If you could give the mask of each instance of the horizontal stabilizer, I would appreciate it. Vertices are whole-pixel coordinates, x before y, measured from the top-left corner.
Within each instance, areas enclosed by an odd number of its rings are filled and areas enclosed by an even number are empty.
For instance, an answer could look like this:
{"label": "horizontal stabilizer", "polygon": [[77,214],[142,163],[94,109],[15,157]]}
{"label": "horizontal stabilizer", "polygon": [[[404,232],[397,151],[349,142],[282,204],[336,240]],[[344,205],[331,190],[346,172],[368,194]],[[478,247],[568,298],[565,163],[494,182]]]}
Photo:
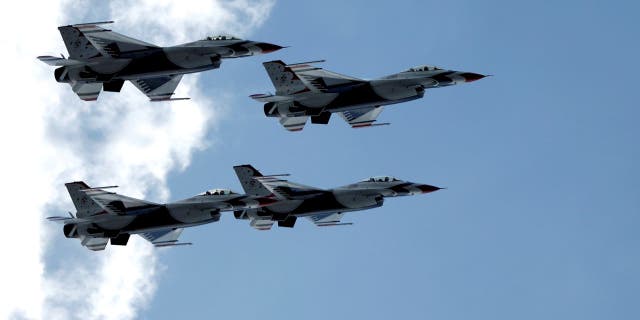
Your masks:
{"label": "horizontal stabilizer", "polygon": [[71,59],[66,59],[61,57],[49,56],[38,56],[37,59],[51,66],[69,66],[76,65],[84,63],[82,62],[77,60]]}
{"label": "horizontal stabilizer", "polygon": [[263,102],[275,102],[292,101],[293,99],[292,97],[288,96],[277,95],[269,94],[254,94],[249,97],[251,98],[258,101]]}
{"label": "horizontal stabilizer", "polygon": [[76,24],[70,26],[75,27],[77,28],[91,26],[98,25],[111,24],[115,22],[113,21],[103,21],[99,22],[95,22]]}
{"label": "horizontal stabilizer", "polygon": [[307,66],[310,64],[319,63],[323,63],[327,61],[325,60],[314,60],[316,61],[301,62],[299,63],[287,64],[286,67],[292,67]]}
{"label": "horizontal stabilizer", "polygon": [[353,223],[349,222],[346,223],[319,223],[315,224],[319,227],[337,226],[342,226],[353,225]]}
{"label": "horizontal stabilizer", "polygon": [[192,245],[192,243],[190,242],[186,242],[174,243],[168,242],[170,243],[157,243],[153,245],[156,247],[168,247],[177,246]]}
{"label": "horizontal stabilizer", "polygon": [[153,102],[171,101],[177,101],[186,100],[190,100],[190,98],[188,97],[184,97],[180,98],[151,98],[150,101]]}

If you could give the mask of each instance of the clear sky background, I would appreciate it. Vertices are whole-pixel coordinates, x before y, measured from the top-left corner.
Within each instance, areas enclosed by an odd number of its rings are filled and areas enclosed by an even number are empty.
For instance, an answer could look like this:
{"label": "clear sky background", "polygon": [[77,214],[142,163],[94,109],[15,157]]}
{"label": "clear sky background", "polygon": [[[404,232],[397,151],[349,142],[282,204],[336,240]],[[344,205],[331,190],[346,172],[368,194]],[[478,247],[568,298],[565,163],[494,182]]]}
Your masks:
{"label": "clear sky background", "polygon": [[[278,1],[268,21],[251,37],[292,47],[264,58],[225,63],[221,70],[204,75],[203,83],[211,88],[210,95],[225,94],[232,100],[219,127],[208,134],[214,146],[196,154],[190,167],[169,177],[172,199],[187,197],[214,185],[242,190],[230,167],[249,162],[266,173],[292,173],[291,180],[325,188],[341,185],[373,175],[386,174],[449,188],[429,195],[387,200],[383,208],[348,214],[344,220],[356,222],[352,227],[319,229],[302,220],[293,228],[258,232],[228,215],[219,223],[186,231],[183,239],[195,242],[193,247],[162,252],[161,259],[166,268],[160,277],[157,294],[141,317],[151,319],[184,315],[225,318],[386,319],[392,318],[467,319],[638,319],[640,195],[638,104],[639,45],[638,6],[632,2],[578,1],[543,2],[519,1],[328,1],[320,2]],[[471,84],[428,91],[424,99],[386,108],[379,120],[393,123],[389,126],[354,131],[337,117],[327,126],[308,126],[300,133],[285,132],[275,120],[263,117],[262,106],[245,96],[274,90],[259,62],[280,58],[288,63],[327,58],[324,68],[357,77],[374,78],[423,64],[496,75]]]}
{"label": "clear sky background", "polygon": [[[638,82],[640,47],[639,5],[631,1],[335,1],[282,1],[251,12],[251,2],[235,1],[249,14],[230,18],[216,11],[177,11],[189,2],[172,5],[173,10],[155,10],[162,18],[121,1],[95,8],[64,1],[60,13],[29,33],[24,31],[19,41],[36,36],[46,43],[29,42],[28,73],[41,82],[13,81],[26,91],[36,84],[40,91],[12,92],[30,102],[41,92],[56,92],[47,101],[54,107],[27,109],[4,105],[15,113],[2,115],[3,146],[9,146],[3,174],[12,190],[33,190],[34,175],[44,176],[39,198],[12,191],[7,213],[25,212],[21,223],[38,231],[46,244],[23,245],[23,228],[9,228],[9,239],[22,239],[0,245],[12,263],[2,265],[2,282],[10,284],[2,295],[10,318],[107,318],[159,319],[192,318],[275,319],[638,319],[640,280],[640,199]],[[248,162],[265,173],[290,173],[293,181],[328,189],[375,175],[387,175],[448,188],[428,195],[389,199],[382,208],[347,214],[343,220],[355,225],[319,229],[303,218],[294,229],[277,228],[261,233],[229,214],[218,223],[187,229],[181,238],[194,246],[157,250],[140,241],[103,252],[91,252],[61,235],[58,225],[41,225],[42,217],[73,209],[61,183],[82,178],[93,184],[119,184],[120,192],[159,201],[182,199],[217,186],[242,191],[231,166]],[[114,31],[167,45],[224,31],[291,47],[266,56],[224,61],[220,70],[185,77],[181,87],[193,100],[171,104],[147,104],[143,95],[132,89],[119,95],[104,93],[93,107],[78,101],[67,87],[53,83],[50,70],[33,59],[37,54],[55,54],[62,45],[55,25],[115,18]],[[291,133],[263,114],[262,105],[247,96],[274,90],[260,62],[274,59],[292,62],[326,59],[323,68],[356,77],[375,78],[423,64],[493,75],[474,83],[427,91],[424,99],[387,107],[378,119],[391,125],[354,131],[337,116],[326,126],[308,124],[302,132]],[[15,157],[39,146],[26,134],[45,127],[44,156],[35,151],[29,156]],[[33,5],[24,4],[21,12],[31,15]],[[19,299],[33,296],[36,308]],[[33,201],[47,203],[30,210]],[[13,46],[3,33],[3,45]],[[14,51],[21,58],[23,45]],[[35,264],[36,272],[24,271]]]}

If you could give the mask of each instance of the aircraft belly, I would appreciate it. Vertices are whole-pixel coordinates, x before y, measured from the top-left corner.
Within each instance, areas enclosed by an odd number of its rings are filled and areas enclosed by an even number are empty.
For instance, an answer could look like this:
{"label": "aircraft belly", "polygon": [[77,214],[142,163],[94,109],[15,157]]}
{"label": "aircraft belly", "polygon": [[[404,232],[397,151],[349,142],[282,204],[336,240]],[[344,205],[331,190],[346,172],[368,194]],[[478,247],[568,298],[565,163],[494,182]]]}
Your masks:
{"label": "aircraft belly", "polygon": [[313,93],[311,94],[304,94],[296,95],[295,100],[297,102],[301,105],[305,107],[312,108],[323,108],[328,105],[340,95],[336,93]]}
{"label": "aircraft belly", "polygon": [[417,97],[418,94],[415,88],[408,87],[393,83],[384,83],[386,84],[374,85],[372,87],[373,91],[379,96],[386,100],[400,100],[405,101],[409,98]]}
{"label": "aircraft belly", "polygon": [[113,218],[105,221],[102,221],[98,223],[93,223],[93,224],[98,226],[99,228],[109,230],[117,230],[122,229],[129,225],[136,217],[134,216],[113,216]]}
{"label": "aircraft belly", "polygon": [[162,52],[157,52],[149,56],[131,61],[128,65],[117,74],[119,78],[127,80],[151,77],[190,73],[212,69],[214,68],[213,64],[203,65],[187,68],[181,66],[173,62]]}
{"label": "aircraft belly", "polygon": [[123,70],[132,61],[129,59],[114,59],[107,62],[95,64],[90,65],[90,69],[96,73],[109,75],[117,73]]}
{"label": "aircraft belly", "polygon": [[188,69],[195,68],[199,68],[205,66],[212,66],[211,54],[207,55],[185,50],[175,50],[166,52],[166,57],[170,62],[179,67]]}
{"label": "aircraft belly", "polygon": [[364,209],[381,206],[382,204],[382,196],[376,193],[357,191],[345,191],[341,192],[335,192],[335,196],[338,202],[339,202],[344,206],[348,208],[357,209]]}
{"label": "aircraft belly", "polygon": [[356,87],[352,90],[341,93],[326,106],[332,111],[337,111],[341,109],[350,109],[350,107],[355,107],[376,106],[388,104],[388,100],[377,94],[373,89],[371,85],[365,85]]}

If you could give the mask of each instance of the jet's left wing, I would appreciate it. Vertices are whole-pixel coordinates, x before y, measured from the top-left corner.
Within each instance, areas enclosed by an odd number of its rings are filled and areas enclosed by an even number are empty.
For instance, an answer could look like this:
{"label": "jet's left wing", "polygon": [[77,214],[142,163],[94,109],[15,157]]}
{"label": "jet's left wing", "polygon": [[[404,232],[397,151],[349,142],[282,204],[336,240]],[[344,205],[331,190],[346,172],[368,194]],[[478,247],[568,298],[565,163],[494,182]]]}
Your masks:
{"label": "jet's left wing", "polygon": [[381,105],[376,107],[370,107],[350,110],[339,112],[343,119],[349,123],[353,128],[358,128],[383,125],[387,125],[390,123],[384,123],[374,124],[378,115],[382,112],[383,108]]}
{"label": "jet's left wing", "polygon": [[254,177],[254,179],[261,183],[264,187],[274,194],[278,199],[295,200],[302,200],[328,193],[330,191],[303,185],[278,178],[283,175],[273,175],[271,176]]}
{"label": "jet's left wing", "polygon": [[79,31],[81,35],[85,37],[95,48],[99,52],[103,55],[118,58],[123,54],[155,48],[159,48],[158,46],[136,39],[117,33],[99,26],[105,24],[112,23],[112,21],[105,22],[78,24],[69,26]]}
{"label": "jet's left wing", "polygon": [[104,210],[110,214],[115,215],[120,215],[135,214],[135,211],[156,208],[160,206],[159,204],[143,200],[133,198],[104,190],[112,187],[102,187],[100,188],[90,188],[78,191],[83,193]]}
{"label": "jet's left wing", "polygon": [[183,228],[170,228],[141,233],[139,235],[146,240],[152,243],[156,247],[163,247],[183,245],[189,245],[193,244],[189,242],[185,242],[181,243],[177,241],[179,237],[183,231]]}
{"label": "jet's left wing", "polygon": [[143,78],[130,81],[152,101],[186,100],[190,98],[172,98],[174,92],[182,77],[182,75],[173,75],[169,76],[162,76],[151,78]]}

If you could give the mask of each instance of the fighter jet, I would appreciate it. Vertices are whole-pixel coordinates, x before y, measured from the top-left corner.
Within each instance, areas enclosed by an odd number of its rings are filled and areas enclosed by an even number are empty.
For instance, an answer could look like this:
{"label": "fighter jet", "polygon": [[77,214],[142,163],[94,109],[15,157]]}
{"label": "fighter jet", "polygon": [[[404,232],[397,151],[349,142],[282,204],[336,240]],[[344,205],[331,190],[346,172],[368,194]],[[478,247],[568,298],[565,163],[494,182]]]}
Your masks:
{"label": "fighter jet", "polygon": [[288,175],[274,175],[264,176],[260,172],[250,165],[242,165],[233,167],[246,193],[256,197],[275,197],[278,201],[268,206],[233,211],[237,219],[250,219],[250,226],[260,230],[269,230],[277,220],[279,227],[293,228],[297,219],[304,216],[318,226],[335,226],[352,224],[340,222],[346,212],[369,209],[382,206],[386,197],[406,196],[433,192],[442,189],[435,186],[405,181],[388,176],[374,177],[341,187],[330,189],[322,189],[303,185],[285,180],[281,177]]}
{"label": "fighter jet", "polygon": [[255,209],[274,203],[278,200],[270,197],[255,196],[238,194],[227,189],[213,189],[184,200],[165,204],[160,204],[121,195],[107,190],[116,186],[92,188],[80,181],[65,184],[77,211],[76,215],[47,217],[48,220],[64,223],[63,232],[66,238],[78,238],[82,245],[93,251],[104,250],[109,240],[112,245],[126,245],[131,234],[137,234],[150,242],[157,247],[165,247],[192,244],[177,241],[184,228],[218,221],[222,212]]}
{"label": "fighter jet", "polygon": [[337,113],[354,128],[358,128],[390,124],[388,123],[375,123],[384,106],[423,98],[426,89],[438,88],[475,81],[487,77],[481,74],[443,69],[433,66],[419,66],[374,80],[365,80],[328,71],[313,65],[324,60],[293,64],[288,65],[279,60],[262,63],[276,89],[275,94],[254,94],[249,97],[264,103],[264,112],[267,117],[279,117],[281,125],[290,131],[301,131],[310,117],[313,124],[328,124],[332,113]]}
{"label": "fighter jet", "polygon": [[73,90],[82,100],[89,101],[96,100],[101,90],[119,93],[126,79],[130,81],[152,101],[180,100],[189,98],[172,98],[174,91],[184,74],[204,71],[219,68],[223,59],[244,57],[273,52],[283,47],[273,44],[239,39],[235,37],[226,35],[206,37],[205,39],[169,47],[162,47],[126,36],[101,27],[114,21],[108,21],[62,26],[58,28],[69,53],[69,57],[39,56],[38,59],[52,66],[58,66],[54,73],[57,82],[70,84]]}

